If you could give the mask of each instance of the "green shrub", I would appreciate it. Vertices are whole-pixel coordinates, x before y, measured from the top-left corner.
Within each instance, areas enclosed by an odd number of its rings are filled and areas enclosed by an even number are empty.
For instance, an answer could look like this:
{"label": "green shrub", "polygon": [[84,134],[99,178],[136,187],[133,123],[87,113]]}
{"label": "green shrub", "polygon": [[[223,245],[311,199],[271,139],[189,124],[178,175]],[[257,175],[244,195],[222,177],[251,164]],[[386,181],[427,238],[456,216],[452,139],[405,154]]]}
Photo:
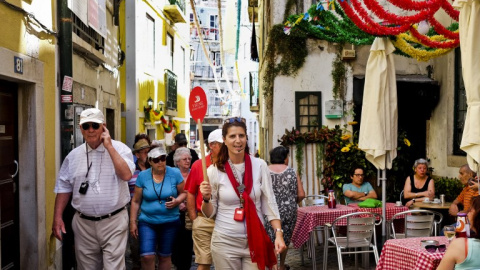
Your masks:
{"label": "green shrub", "polygon": [[462,184],[457,178],[451,178],[436,176],[432,176],[432,177],[435,181],[435,197],[439,198],[441,194],[445,194],[445,198],[446,202],[450,202],[454,201],[459,194],[460,194],[464,186]]}

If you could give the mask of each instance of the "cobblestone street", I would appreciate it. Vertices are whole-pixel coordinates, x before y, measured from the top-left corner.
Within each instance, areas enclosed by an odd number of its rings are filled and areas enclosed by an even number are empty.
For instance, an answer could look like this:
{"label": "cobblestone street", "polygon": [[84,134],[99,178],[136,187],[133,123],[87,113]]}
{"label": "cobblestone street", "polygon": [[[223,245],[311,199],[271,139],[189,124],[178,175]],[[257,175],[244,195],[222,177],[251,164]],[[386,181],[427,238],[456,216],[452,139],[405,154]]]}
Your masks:
{"label": "cobblestone street", "polygon": [[[289,265],[291,270],[312,270],[312,264],[311,260],[307,256],[306,251],[304,251],[304,263],[302,266],[301,258],[300,249],[296,249],[290,248],[286,260],[286,264]],[[337,256],[335,250],[329,249],[327,269],[332,270],[338,269],[338,265]],[[344,270],[351,270],[355,269],[355,259],[354,255],[344,255],[343,260]],[[322,269],[323,259],[323,249],[318,247],[316,249],[316,259],[317,269]],[[370,267],[366,269],[375,269],[375,261],[373,255],[370,255]],[[128,255],[127,258],[127,270],[132,270],[131,263]],[[359,257],[359,269],[365,269],[361,267],[360,256]],[[197,269],[197,266],[192,266],[191,270]],[[177,269],[174,267],[172,267],[172,270]],[[211,269],[215,269],[213,266]]]}

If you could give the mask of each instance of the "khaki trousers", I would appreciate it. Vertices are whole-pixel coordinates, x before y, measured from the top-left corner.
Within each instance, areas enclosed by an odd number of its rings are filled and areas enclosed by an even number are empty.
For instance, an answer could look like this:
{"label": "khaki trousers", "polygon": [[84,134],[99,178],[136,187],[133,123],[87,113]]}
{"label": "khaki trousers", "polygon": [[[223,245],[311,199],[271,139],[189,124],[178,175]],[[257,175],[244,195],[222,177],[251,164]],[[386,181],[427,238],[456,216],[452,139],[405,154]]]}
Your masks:
{"label": "khaki trousers", "polygon": [[192,228],[192,236],[194,244],[195,262],[198,264],[212,264],[211,243],[212,235],[215,223],[215,220],[204,217],[205,216],[198,215],[196,219],[193,221]]}
{"label": "khaki trousers", "polygon": [[229,270],[258,270],[257,264],[252,262],[251,259],[248,244],[248,240],[243,238],[237,238],[222,234],[214,231],[212,236],[212,240],[211,249],[213,261],[216,269]]}
{"label": "khaki trousers", "polygon": [[129,220],[127,210],[122,210],[121,212],[109,218],[98,221],[91,221],[80,217],[78,213],[75,214],[72,221],[72,229],[74,233],[76,259],[79,270],[101,269],[110,270],[125,269],[125,250],[128,237],[128,230]]}

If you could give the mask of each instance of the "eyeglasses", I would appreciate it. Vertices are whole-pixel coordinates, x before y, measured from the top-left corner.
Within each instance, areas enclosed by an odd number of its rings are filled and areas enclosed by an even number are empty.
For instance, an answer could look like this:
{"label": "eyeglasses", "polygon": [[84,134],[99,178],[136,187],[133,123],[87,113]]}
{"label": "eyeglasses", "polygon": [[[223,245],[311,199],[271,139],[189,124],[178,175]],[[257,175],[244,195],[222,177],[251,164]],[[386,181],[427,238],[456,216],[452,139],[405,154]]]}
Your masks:
{"label": "eyeglasses", "polygon": [[444,244],[440,245],[429,245],[425,246],[425,249],[430,253],[435,253],[437,250],[437,248],[439,252],[445,252],[446,248],[446,245]]}
{"label": "eyeglasses", "polygon": [[161,162],[165,162],[166,160],[166,155],[161,155],[163,156],[160,156],[156,158],[150,158],[151,162],[152,160],[154,164],[155,162],[155,164],[161,161]]}
{"label": "eyeglasses", "polygon": [[247,123],[246,122],[245,118],[239,117],[231,117],[233,118],[229,118],[225,119],[224,124],[228,124],[226,123],[233,124],[235,122],[243,123]]}
{"label": "eyeglasses", "polygon": [[190,161],[193,159],[191,158],[184,158],[180,160],[186,161]]}
{"label": "eyeglasses", "polygon": [[83,130],[89,130],[90,126],[91,127],[95,130],[99,129],[100,125],[101,124],[97,123],[93,122],[94,123],[84,123],[81,125]]}
{"label": "eyeglasses", "polygon": [[354,176],[359,177],[363,177],[366,175],[362,174],[354,174]]}

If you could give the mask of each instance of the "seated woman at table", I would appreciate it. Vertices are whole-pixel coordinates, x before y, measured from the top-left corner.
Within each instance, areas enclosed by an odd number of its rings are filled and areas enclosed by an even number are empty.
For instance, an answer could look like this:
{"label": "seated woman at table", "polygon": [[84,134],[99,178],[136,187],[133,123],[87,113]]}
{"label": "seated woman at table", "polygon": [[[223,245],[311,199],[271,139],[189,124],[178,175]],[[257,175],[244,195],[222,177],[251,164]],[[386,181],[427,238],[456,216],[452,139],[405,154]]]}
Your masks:
{"label": "seated woman at table", "polygon": [[407,177],[404,185],[403,204],[409,208],[413,203],[422,201],[426,198],[433,200],[435,193],[434,181],[432,179],[427,173],[428,167],[428,162],[424,159],[417,159],[414,164],[414,173]]}
{"label": "seated woman at table", "polygon": [[377,195],[370,183],[364,181],[364,177],[365,177],[363,168],[359,166],[355,166],[351,171],[350,176],[352,180],[352,183],[343,185],[343,193],[345,197],[346,203],[347,204],[360,202],[366,200],[367,198],[371,198],[376,199]]}
{"label": "seated woman at table", "polygon": [[480,226],[480,199],[477,195],[472,201],[472,205],[468,214],[472,230],[475,233],[472,238],[455,238],[450,244],[437,270],[456,269],[480,269],[480,256],[476,256],[480,247]]}

